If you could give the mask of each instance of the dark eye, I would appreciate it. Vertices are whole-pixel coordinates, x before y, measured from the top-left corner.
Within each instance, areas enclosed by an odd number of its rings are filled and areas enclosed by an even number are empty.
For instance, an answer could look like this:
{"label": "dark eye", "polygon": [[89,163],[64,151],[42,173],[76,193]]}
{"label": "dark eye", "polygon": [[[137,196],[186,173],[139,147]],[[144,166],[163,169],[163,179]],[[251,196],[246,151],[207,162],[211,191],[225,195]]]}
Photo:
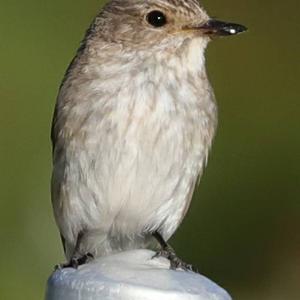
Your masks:
{"label": "dark eye", "polygon": [[147,22],[153,26],[156,27],[160,27],[164,26],[167,22],[166,16],[160,11],[155,10],[150,12],[149,12],[147,16],[146,17]]}

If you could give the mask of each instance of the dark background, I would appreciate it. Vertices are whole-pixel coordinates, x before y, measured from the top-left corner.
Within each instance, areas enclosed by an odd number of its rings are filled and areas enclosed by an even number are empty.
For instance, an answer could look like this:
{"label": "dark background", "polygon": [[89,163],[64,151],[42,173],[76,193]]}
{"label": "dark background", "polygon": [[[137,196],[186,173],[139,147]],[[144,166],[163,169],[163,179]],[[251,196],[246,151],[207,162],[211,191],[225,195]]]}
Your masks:
{"label": "dark background", "polygon": [[[238,300],[271,300],[300,299],[300,242],[299,233],[300,217],[299,190],[300,183],[299,94],[300,12],[298,0],[202,1],[212,16],[245,24],[250,30],[241,36],[218,40],[210,45],[207,52],[208,70],[219,103],[220,119],[219,127],[207,169],[195,196],[189,214],[172,240],[173,245],[184,259],[197,265],[201,272],[224,287]],[[57,90],[65,70],[74,53],[85,30],[101,6],[101,1],[91,0],[30,0],[24,1],[0,0],[0,102],[0,168],[0,299],[43,299],[45,283],[55,264],[64,260],[57,229],[53,220],[49,189],[51,169],[50,124]]]}

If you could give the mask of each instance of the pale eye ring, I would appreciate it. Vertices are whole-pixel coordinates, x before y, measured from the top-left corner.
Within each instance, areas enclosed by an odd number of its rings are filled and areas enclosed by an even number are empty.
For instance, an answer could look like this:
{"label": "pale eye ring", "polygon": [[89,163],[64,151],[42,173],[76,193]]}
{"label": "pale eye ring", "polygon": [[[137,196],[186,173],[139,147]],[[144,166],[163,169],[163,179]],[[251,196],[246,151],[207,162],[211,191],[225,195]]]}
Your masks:
{"label": "pale eye ring", "polygon": [[147,22],[154,27],[161,27],[167,24],[167,19],[164,13],[158,10],[154,10],[150,12],[149,12],[146,17]]}

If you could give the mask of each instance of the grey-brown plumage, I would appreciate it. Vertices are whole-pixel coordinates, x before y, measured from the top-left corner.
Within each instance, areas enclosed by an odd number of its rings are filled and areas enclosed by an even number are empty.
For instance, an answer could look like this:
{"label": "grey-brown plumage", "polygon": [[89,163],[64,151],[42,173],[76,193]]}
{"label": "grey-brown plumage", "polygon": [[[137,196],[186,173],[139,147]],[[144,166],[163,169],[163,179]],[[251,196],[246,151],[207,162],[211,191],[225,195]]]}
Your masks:
{"label": "grey-brown plumage", "polygon": [[78,260],[87,253],[97,256],[133,248],[146,247],[153,234],[162,244],[169,239],[181,222],[189,206],[197,178],[202,175],[217,123],[217,110],[213,92],[206,76],[204,50],[212,36],[235,34],[245,30],[243,26],[211,20],[196,0],[111,0],[101,11],[92,24],[66,74],[58,95],[52,130],[53,154],[52,199],[55,217],[64,242],[67,259]]}

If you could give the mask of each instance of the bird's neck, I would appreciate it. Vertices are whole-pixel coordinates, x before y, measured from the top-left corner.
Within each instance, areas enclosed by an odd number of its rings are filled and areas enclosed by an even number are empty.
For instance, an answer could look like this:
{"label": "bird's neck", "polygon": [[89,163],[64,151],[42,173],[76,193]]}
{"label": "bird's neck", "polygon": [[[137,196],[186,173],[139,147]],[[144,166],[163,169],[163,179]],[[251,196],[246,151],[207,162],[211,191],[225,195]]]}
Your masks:
{"label": "bird's neck", "polygon": [[136,74],[141,72],[150,73],[149,76],[154,75],[151,79],[161,81],[173,72],[179,75],[177,76],[194,75],[205,74],[205,62],[204,53],[207,43],[204,39],[198,38],[182,39],[178,38],[169,43],[163,43],[149,49],[124,49],[122,45],[114,44],[91,48],[86,55],[86,62],[83,67],[87,71],[94,75],[97,74],[105,80],[113,77],[118,78],[130,73],[131,79]]}

